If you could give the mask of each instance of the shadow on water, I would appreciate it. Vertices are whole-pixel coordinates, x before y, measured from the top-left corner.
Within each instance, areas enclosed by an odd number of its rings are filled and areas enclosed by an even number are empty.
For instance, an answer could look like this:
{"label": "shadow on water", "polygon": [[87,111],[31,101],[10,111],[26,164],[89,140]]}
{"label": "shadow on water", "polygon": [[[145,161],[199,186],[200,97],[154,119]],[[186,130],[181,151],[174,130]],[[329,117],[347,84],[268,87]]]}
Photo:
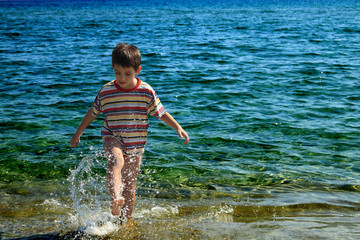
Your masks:
{"label": "shadow on water", "polygon": [[[62,239],[59,234],[55,233],[51,233],[49,234],[35,235],[26,237],[18,238],[14,238],[9,240],[49,240]],[[0,239],[2,239],[1,236],[0,234]]]}
{"label": "shadow on water", "polygon": [[[62,235],[58,233],[53,233],[36,235],[25,237],[9,239],[10,240],[71,240],[90,239],[98,240],[103,239],[107,239],[103,237],[97,237],[91,236],[79,231],[71,231],[73,232],[69,232],[64,235]],[[2,239],[1,236],[0,234],[0,239]]]}
{"label": "shadow on water", "polygon": [[[21,238],[17,238],[11,239],[9,240],[70,240],[85,239],[89,239],[86,235],[80,232],[74,231],[75,232],[70,232],[65,235],[61,236],[61,235],[57,233],[53,233],[40,235],[35,235]],[[93,236],[91,239],[94,239]],[[97,238],[100,239],[104,239],[102,238]]]}
{"label": "shadow on water", "polygon": [[68,232],[57,233],[39,234],[25,237],[8,239],[6,240],[91,240],[100,240],[123,239],[142,239],[142,234],[141,230],[137,227],[138,223],[131,222],[130,224],[122,228],[117,231],[103,235],[98,235],[100,236],[89,234],[81,230],[70,231]]}

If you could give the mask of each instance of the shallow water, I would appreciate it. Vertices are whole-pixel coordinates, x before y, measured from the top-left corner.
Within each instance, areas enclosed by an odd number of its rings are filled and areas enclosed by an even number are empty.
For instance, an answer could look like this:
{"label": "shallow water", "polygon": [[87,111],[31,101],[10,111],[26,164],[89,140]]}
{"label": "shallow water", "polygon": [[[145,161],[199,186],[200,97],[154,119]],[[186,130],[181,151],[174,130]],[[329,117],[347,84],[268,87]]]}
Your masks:
{"label": "shallow water", "polygon": [[[73,240],[80,229],[83,239],[97,238],[88,234],[101,233],[99,239],[287,239],[355,239],[359,237],[360,171],[359,145],[360,31],[359,4],[354,1],[345,1],[335,4],[323,1],[300,4],[290,1],[273,3],[237,1],[221,3],[200,0],[188,2],[141,1],[133,2],[96,1],[82,2],[1,2],[0,47],[1,104],[0,129],[0,238],[41,237],[52,239],[59,235]],[[80,148],[69,148],[69,141],[102,84],[114,79],[110,62],[111,49],[120,41],[136,44],[142,52],[142,70],[139,77],[153,86],[166,108],[188,132],[191,138],[190,144],[184,147],[174,131],[152,118],[150,132],[138,185],[133,227],[118,228],[116,220],[109,215],[105,178],[106,159],[102,156],[100,133],[101,119],[96,120],[84,133]]]}

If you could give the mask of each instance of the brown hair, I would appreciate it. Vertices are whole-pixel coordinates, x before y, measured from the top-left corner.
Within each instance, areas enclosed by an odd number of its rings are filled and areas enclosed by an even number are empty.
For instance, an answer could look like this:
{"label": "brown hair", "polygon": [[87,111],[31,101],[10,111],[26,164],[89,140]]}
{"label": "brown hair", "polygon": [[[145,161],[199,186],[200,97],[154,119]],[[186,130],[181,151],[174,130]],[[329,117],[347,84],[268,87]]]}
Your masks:
{"label": "brown hair", "polygon": [[114,67],[114,65],[120,65],[127,68],[132,66],[135,70],[135,71],[139,68],[141,61],[141,56],[140,52],[136,46],[132,45],[128,45],[123,43],[118,43],[112,52],[112,67]]}

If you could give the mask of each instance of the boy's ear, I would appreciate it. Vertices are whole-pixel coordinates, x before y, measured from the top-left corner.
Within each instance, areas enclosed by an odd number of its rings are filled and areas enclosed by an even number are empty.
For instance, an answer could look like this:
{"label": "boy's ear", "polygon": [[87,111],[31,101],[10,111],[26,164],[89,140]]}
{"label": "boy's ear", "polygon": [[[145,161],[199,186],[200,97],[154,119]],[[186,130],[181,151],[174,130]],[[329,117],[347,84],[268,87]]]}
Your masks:
{"label": "boy's ear", "polygon": [[138,75],[140,72],[142,68],[142,66],[139,66],[137,70],[135,75]]}

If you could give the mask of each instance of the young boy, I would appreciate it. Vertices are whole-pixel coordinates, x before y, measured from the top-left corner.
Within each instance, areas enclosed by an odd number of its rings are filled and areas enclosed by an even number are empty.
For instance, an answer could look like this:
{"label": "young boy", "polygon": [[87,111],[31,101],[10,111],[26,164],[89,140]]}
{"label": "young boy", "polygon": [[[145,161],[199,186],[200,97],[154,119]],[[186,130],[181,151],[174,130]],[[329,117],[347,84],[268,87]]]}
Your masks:
{"label": "young boy", "polygon": [[107,180],[111,200],[110,207],[113,215],[121,215],[122,218],[130,219],[132,214],[135,201],[135,186],[143,152],[147,137],[148,123],[148,115],[151,115],[161,120],[170,127],[177,131],[178,136],[185,139],[184,145],[189,142],[189,136],[170,114],[166,112],[152,87],[134,76],[139,74],[141,70],[141,55],[136,46],[120,43],[113,49],[112,56],[112,65],[116,79],[104,85],[98,93],[92,106],[87,113],[72,138],[70,144],[72,147],[76,147],[80,141],[80,137],[84,131],[90,124],[101,112],[106,116],[101,130],[101,134],[104,144],[104,150],[108,159]]}

